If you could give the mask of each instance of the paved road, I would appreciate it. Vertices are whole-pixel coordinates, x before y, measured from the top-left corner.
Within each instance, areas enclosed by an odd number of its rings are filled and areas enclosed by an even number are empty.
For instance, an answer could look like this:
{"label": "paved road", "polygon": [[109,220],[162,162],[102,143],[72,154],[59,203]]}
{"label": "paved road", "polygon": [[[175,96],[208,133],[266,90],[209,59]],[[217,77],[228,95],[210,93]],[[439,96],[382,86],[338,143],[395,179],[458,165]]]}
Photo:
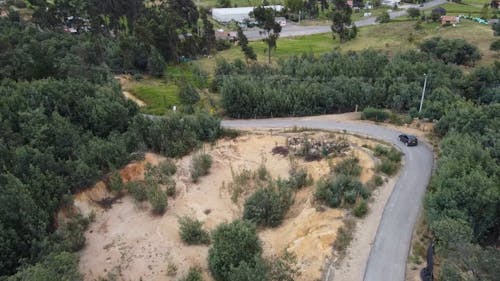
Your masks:
{"label": "paved road", "polygon": [[[302,26],[292,23],[283,27],[279,37],[287,37],[300,36],[304,35],[326,33],[331,32],[331,28],[330,25],[306,26]],[[253,41],[258,40],[264,38],[260,33],[258,28],[253,28],[247,30],[244,32],[248,39]],[[404,7],[415,7],[421,9],[425,9],[436,6],[440,5],[447,2],[447,0],[433,0],[435,1],[430,1],[424,4],[424,7],[420,7],[417,5],[407,5]],[[375,17],[371,17],[354,22],[358,27],[377,24],[375,21]],[[389,13],[391,18],[396,18],[402,16],[406,14],[406,10],[402,10]]]}
{"label": "paved road", "polygon": [[369,136],[392,143],[404,153],[405,164],[393,191],[385,207],[370,254],[366,267],[364,281],[403,281],[405,277],[406,264],[413,230],[427,185],[430,178],[433,164],[433,153],[430,148],[423,144],[413,147],[406,147],[397,140],[398,132],[388,128],[359,122],[333,121],[324,116],[312,117],[276,119],[244,120],[226,120],[222,122],[222,126],[237,128],[282,128],[295,126],[331,130],[343,130]]}

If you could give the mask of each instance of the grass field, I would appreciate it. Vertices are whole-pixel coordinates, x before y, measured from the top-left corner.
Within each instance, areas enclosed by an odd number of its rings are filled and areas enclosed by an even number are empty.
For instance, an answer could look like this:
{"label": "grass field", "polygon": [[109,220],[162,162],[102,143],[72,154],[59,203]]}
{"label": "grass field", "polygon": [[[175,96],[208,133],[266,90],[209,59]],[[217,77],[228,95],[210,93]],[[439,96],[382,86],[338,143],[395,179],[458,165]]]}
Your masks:
{"label": "grass field", "polygon": [[[448,15],[462,15],[481,16],[484,5],[489,5],[490,1],[486,0],[462,0],[462,2],[460,3],[449,2],[444,4],[440,6],[446,9]],[[495,10],[488,7],[488,17],[494,16],[494,13],[498,13],[498,10]],[[427,9],[427,13],[430,14],[431,10],[435,8]]]}
{"label": "grass field", "polygon": [[147,104],[148,105],[140,109],[141,111],[148,114],[161,115],[171,109],[173,105],[179,105],[178,88],[175,83],[171,83],[170,81],[157,79],[148,79],[145,80],[130,82],[127,86],[125,90],[127,90]]}

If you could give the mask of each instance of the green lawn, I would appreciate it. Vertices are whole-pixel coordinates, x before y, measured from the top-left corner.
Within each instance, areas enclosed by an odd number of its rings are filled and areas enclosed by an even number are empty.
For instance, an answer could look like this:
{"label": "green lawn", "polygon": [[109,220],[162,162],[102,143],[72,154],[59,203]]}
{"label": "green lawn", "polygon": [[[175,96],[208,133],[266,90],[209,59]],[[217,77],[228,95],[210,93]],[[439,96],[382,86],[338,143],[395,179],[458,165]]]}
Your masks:
{"label": "green lawn", "polygon": [[[338,45],[337,40],[332,40],[332,33],[327,33],[325,34],[317,34],[305,36],[292,37],[282,38],[278,39],[277,48],[271,52],[271,60],[275,62],[280,59],[294,55],[300,55],[304,53],[320,54],[331,51]],[[197,61],[205,72],[212,73],[215,66],[215,62],[217,58],[223,58],[227,60],[232,61],[237,58],[244,59],[244,57],[239,46],[233,46],[231,49],[220,52],[213,57],[209,58],[204,58]],[[267,62],[268,58],[267,47],[265,43],[261,41],[255,41],[250,43],[257,55],[258,62]]]}
{"label": "green lawn", "polygon": [[[484,0],[464,0],[460,3],[449,2],[439,6],[446,9],[448,15],[465,15],[478,16],[482,16],[482,11],[485,4],[489,5],[490,1]],[[498,15],[498,10],[492,9],[488,6],[488,13],[487,17],[492,17],[496,12]],[[427,12],[429,15],[433,8],[428,8]]]}
{"label": "green lawn", "polygon": [[178,88],[175,83],[171,83],[157,79],[149,79],[141,81],[131,82],[128,86],[126,90],[130,91],[134,95],[146,103],[147,105],[140,110],[143,112],[149,114],[162,115],[174,105],[179,105]]}

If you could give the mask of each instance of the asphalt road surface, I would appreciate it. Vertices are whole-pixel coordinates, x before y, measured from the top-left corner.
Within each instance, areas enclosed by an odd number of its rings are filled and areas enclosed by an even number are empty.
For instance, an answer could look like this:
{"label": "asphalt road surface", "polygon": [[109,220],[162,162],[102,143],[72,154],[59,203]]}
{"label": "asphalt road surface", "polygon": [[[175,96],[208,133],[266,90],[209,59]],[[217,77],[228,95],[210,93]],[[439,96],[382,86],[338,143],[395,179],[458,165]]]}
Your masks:
{"label": "asphalt road surface", "polygon": [[[304,26],[297,25],[293,23],[290,23],[282,28],[280,35],[280,37],[289,37],[307,35],[314,34],[318,34],[331,32],[331,28],[330,25]],[[257,28],[253,28],[245,31],[244,32],[248,39],[253,41],[258,40],[264,38],[264,36],[260,34],[260,30]],[[425,3],[423,7],[419,7],[418,5],[407,5],[404,7],[415,7],[421,9],[421,10],[440,5],[447,2],[446,0],[436,0]],[[375,21],[376,17],[370,17],[356,22],[355,21],[355,25],[359,27],[364,26],[377,24]],[[402,16],[406,14],[406,10],[397,11],[391,12],[389,14],[391,18],[396,18]]]}
{"label": "asphalt road surface", "polygon": [[404,165],[393,191],[385,207],[365,269],[364,281],[403,281],[405,277],[406,265],[413,229],[416,222],[426,188],[430,178],[433,166],[433,152],[428,146],[422,143],[415,147],[407,147],[398,140],[398,132],[388,128],[360,122],[338,121],[329,120],[326,116],[313,117],[274,119],[239,120],[225,120],[221,123],[224,127],[239,128],[283,128],[295,126],[331,130],[344,130],[386,141],[392,143],[404,153]]}

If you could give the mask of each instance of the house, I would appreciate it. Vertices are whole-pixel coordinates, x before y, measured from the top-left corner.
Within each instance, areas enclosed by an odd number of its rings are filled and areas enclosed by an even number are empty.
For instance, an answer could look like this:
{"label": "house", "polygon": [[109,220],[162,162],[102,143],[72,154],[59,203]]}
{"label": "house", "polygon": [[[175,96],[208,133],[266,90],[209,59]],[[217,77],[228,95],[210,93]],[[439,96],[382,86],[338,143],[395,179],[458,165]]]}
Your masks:
{"label": "house", "polygon": [[[234,21],[238,23],[241,23],[250,18],[249,14],[253,11],[255,7],[240,7],[236,8],[212,8],[212,18],[221,23],[227,23],[231,21]],[[281,12],[285,7],[281,5],[273,5],[271,6],[265,6],[265,8],[271,8],[277,11],[277,12]]]}
{"label": "house", "polygon": [[238,41],[237,40],[237,33],[233,31],[224,31],[223,29],[219,29],[215,31],[215,36],[216,40],[228,40],[232,42]]}
{"label": "house", "polygon": [[444,25],[454,25],[459,23],[460,22],[460,18],[457,16],[441,16],[441,24]]}

